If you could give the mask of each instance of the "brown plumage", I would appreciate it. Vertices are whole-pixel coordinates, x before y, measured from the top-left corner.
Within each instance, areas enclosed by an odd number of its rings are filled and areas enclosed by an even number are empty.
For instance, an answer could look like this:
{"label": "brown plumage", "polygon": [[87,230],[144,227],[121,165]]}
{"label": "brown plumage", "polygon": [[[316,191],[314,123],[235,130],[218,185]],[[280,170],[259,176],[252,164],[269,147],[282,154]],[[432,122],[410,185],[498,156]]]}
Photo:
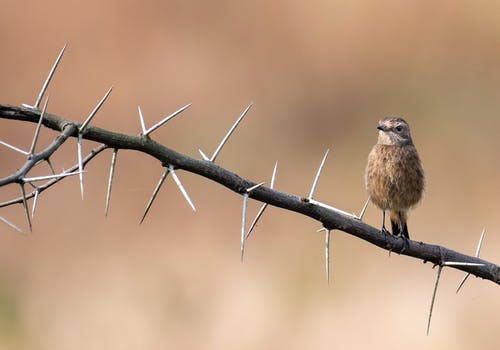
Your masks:
{"label": "brown plumage", "polygon": [[397,117],[388,117],[380,120],[377,129],[379,130],[378,141],[369,154],[366,170],[365,179],[367,191],[373,203],[383,211],[382,231],[387,232],[385,228],[385,211],[389,210],[390,214],[392,233],[407,239],[409,238],[407,223],[408,211],[420,201],[424,190],[425,182],[424,174],[420,159],[411,137],[409,126],[404,119]]}

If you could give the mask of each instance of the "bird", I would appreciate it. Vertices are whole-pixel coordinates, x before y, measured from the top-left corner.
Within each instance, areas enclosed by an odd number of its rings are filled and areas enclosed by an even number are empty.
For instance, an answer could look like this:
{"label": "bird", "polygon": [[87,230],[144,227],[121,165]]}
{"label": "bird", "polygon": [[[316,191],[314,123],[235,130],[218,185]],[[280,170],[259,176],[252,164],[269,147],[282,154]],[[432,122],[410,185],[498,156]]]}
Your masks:
{"label": "bird", "polygon": [[382,233],[389,233],[385,227],[385,213],[389,210],[392,234],[404,239],[406,245],[408,245],[409,235],[407,223],[409,210],[416,206],[421,200],[425,187],[425,175],[419,155],[411,137],[409,125],[402,117],[383,117],[378,124],[378,140],[369,153],[365,173],[365,185],[370,199],[382,212]]}

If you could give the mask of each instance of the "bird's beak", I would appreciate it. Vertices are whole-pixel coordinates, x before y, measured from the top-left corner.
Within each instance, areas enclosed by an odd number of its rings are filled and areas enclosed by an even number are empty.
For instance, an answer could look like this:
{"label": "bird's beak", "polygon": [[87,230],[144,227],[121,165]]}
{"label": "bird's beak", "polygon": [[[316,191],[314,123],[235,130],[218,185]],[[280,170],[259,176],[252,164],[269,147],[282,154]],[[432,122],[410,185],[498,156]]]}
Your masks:
{"label": "bird's beak", "polygon": [[383,131],[387,131],[388,128],[384,125],[380,125],[376,127],[378,128],[376,129]]}

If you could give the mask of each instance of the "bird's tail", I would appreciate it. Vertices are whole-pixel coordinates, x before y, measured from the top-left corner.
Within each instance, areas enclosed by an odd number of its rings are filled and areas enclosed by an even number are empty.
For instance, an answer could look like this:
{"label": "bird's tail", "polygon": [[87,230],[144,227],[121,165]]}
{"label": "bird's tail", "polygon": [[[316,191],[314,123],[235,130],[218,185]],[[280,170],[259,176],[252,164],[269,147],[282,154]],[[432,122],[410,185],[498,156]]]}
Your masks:
{"label": "bird's tail", "polygon": [[390,217],[392,232],[395,235],[401,235],[409,239],[409,234],[407,226],[407,212],[405,211],[391,211],[390,213]]}

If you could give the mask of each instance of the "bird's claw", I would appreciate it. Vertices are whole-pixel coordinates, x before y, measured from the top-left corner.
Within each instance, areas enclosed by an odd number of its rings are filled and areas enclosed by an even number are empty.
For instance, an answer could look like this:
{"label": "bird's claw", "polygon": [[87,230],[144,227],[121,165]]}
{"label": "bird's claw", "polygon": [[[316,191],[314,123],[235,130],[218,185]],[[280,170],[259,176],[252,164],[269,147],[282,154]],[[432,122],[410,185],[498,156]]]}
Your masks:
{"label": "bird's claw", "polygon": [[385,234],[392,234],[383,226],[380,231],[380,233]]}
{"label": "bird's claw", "polygon": [[399,233],[395,236],[398,238],[402,239],[403,241],[403,246],[399,253],[400,254],[404,253],[409,247],[409,238],[404,235],[400,233]]}

